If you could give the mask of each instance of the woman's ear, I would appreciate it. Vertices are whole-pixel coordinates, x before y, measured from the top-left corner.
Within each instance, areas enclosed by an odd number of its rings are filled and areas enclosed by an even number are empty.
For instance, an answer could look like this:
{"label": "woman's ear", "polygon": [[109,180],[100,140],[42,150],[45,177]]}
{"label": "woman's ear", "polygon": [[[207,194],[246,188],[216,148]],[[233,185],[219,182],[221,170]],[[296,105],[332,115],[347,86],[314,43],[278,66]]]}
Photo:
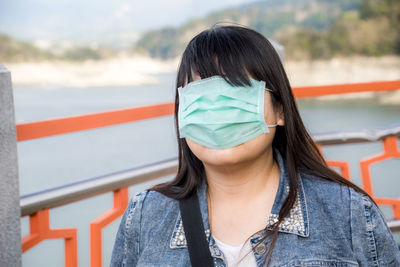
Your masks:
{"label": "woman's ear", "polygon": [[276,124],[280,126],[284,126],[285,125],[285,121],[284,116],[283,108],[282,104],[279,104],[277,115],[277,120]]}

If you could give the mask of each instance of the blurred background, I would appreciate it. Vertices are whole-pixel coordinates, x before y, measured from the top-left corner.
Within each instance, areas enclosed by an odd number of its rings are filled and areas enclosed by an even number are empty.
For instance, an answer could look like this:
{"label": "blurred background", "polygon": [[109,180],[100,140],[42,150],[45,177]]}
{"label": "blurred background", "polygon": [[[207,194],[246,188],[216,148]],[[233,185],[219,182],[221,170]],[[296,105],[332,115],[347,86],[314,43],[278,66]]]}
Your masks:
{"label": "blurred background", "polygon": [[[235,22],[249,27],[284,46],[284,65],[292,86],[327,85],[400,79],[400,2],[395,0],[269,0],[261,1],[245,0],[197,1],[191,0],[115,1],[41,0],[16,0],[12,1],[0,1],[0,62],[11,71],[14,94],[16,124],[20,123],[124,108],[170,102],[174,101],[176,73],[181,54],[192,37],[218,22]],[[173,116],[157,118],[97,129],[19,142],[18,153],[20,192],[22,196],[89,178],[176,157],[177,147]],[[389,92],[370,92],[299,99],[297,103],[306,126],[312,135],[336,131],[356,131],[366,129],[382,129],[400,124],[400,89]],[[112,207],[112,194],[108,193],[50,210],[50,224],[52,228],[78,228],[78,266],[89,266],[89,223]],[[361,186],[359,160],[382,152],[382,142],[323,147],[326,159],[348,161],[350,165],[350,178]],[[375,196],[400,198],[399,159],[391,159],[371,167]],[[63,240],[46,240],[23,254],[23,266],[64,266]],[[103,229],[103,265],[108,267],[116,232],[120,219]],[[169,177],[129,188],[131,195],[153,184],[173,178]],[[22,236],[29,234],[29,218],[22,217]],[[382,209],[388,219],[393,217],[392,209],[383,205]]]}

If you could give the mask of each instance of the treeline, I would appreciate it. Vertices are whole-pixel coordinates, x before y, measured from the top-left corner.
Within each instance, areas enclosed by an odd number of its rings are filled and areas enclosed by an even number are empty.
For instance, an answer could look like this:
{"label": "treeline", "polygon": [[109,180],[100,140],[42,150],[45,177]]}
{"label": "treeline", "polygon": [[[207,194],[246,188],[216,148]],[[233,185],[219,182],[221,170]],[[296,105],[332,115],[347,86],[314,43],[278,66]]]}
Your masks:
{"label": "treeline", "polygon": [[78,45],[67,49],[65,48],[55,48],[48,50],[41,49],[28,42],[21,41],[4,34],[0,34],[0,62],[33,62],[47,60],[81,61],[88,60],[96,60],[113,57],[117,54],[117,51],[109,47],[105,46]]}
{"label": "treeline", "polygon": [[0,62],[7,62],[30,61],[36,61],[46,59],[55,59],[56,56],[49,52],[40,49],[27,42],[18,41],[13,38],[9,36],[4,34],[0,34]]}
{"label": "treeline", "polygon": [[[158,58],[165,59],[171,58],[181,55],[187,43],[194,35],[218,22],[227,21],[249,26],[269,38],[275,39],[285,47],[285,58],[289,60],[314,59],[325,59],[337,56],[347,56],[356,54],[370,56],[379,56],[389,54],[400,54],[400,0],[269,0],[265,0],[212,13],[202,18],[194,19],[179,27],[168,27],[147,32],[124,53],[139,53]],[[0,34],[0,62],[21,61],[60,60],[81,61],[90,59],[97,60],[115,56],[119,52],[110,47],[102,46],[79,45],[63,49],[52,49],[44,51],[29,43],[16,40],[9,36]]]}
{"label": "treeline", "polygon": [[[276,38],[278,33],[283,29],[301,27],[295,31],[300,33],[304,29],[306,33],[309,29],[313,34],[325,30],[345,12],[354,11],[358,10],[361,4],[359,0],[295,0],[265,0],[220,11],[214,12],[202,18],[194,19],[180,27],[176,28],[169,27],[147,32],[142,37],[133,47],[133,51],[138,52],[145,53],[150,56],[164,59],[179,56],[182,52],[187,43],[194,35],[218,22],[228,21],[248,26],[271,38]],[[282,40],[288,42],[292,37],[297,38],[292,29],[291,31],[285,31],[281,34]]]}
{"label": "treeline", "polygon": [[378,56],[390,54],[400,54],[400,1],[396,0],[364,0],[358,10],[354,11],[348,11],[334,21],[331,26],[324,30],[319,30],[301,27],[287,27],[276,33],[276,38],[281,44],[285,46],[285,52],[288,59],[324,59],[336,56],[360,55],[371,56]]}

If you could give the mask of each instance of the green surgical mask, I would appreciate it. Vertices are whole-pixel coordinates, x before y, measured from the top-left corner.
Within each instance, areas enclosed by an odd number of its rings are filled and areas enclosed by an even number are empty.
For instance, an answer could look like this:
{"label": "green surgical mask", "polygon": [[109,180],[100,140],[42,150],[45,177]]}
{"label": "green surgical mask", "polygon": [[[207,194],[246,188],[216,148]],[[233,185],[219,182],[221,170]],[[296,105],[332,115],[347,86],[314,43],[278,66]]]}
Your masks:
{"label": "green surgical mask", "polygon": [[236,146],[252,139],[264,133],[269,133],[269,127],[275,127],[276,125],[269,125],[265,122],[264,115],[264,94],[265,90],[271,90],[265,87],[265,81],[258,81],[249,77],[252,86],[237,86],[231,85],[220,76],[213,76],[204,79],[188,83],[185,87],[178,87],[179,102],[178,119],[180,138],[188,138],[194,142],[204,146],[216,149],[224,149]]}

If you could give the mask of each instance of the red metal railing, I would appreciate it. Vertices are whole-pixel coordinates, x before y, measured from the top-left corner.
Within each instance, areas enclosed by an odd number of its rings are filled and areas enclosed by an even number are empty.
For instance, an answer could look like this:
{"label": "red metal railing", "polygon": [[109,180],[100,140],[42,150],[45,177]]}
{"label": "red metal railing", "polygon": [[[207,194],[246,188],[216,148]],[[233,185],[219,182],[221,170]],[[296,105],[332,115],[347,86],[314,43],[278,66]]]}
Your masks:
{"label": "red metal railing", "polygon": [[77,266],[77,229],[73,228],[65,229],[50,229],[49,224],[49,209],[45,209],[30,215],[30,233],[26,236],[22,238],[22,252],[25,252],[39,243],[44,240],[49,239],[65,239],[65,266]]}
{"label": "red metal railing", "polygon": [[[103,127],[169,115],[173,115],[174,107],[173,102],[156,105],[130,108],[70,117],[17,124],[17,141],[23,141]],[[78,265],[77,238],[77,229],[73,228],[63,229],[49,229],[49,209],[44,209],[29,215],[30,219],[30,233],[22,238],[22,252],[25,252],[42,241],[49,239],[65,239],[65,266],[74,267]],[[123,187],[114,191],[114,202],[113,207],[90,223],[90,266],[95,267],[102,266],[102,229],[123,214],[128,202],[128,187]],[[368,92],[391,91],[400,89],[400,80],[395,81],[389,81],[365,83],[304,87],[294,88],[293,91],[296,98],[315,97],[333,94],[343,94],[361,92]],[[383,138],[383,150],[382,154],[362,160],[360,164],[363,188],[374,197],[373,191],[369,169],[370,165],[392,158],[400,158],[400,152],[397,145],[398,136]],[[378,204],[392,206],[394,219],[400,219],[400,199],[373,197]],[[343,176],[350,180],[349,163],[344,161],[328,161],[328,166],[339,168]]]}
{"label": "red metal railing", "polygon": [[129,108],[83,115],[73,116],[63,118],[44,120],[35,122],[21,123],[16,126],[17,136],[17,141],[23,141],[40,138],[86,130],[110,126],[125,123],[169,115],[173,114],[174,108],[174,103],[165,103],[149,106],[145,106]]}
{"label": "red metal railing", "polygon": [[370,172],[370,166],[375,163],[394,158],[400,158],[400,152],[397,143],[398,137],[389,137],[383,140],[383,152],[380,154],[360,161],[361,174],[363,187],[364,190],[373,197],[377,204],[386,205],[392,206],[393,210],[393,215],[396,219],[400,218],[400,199],[386,198],[376,197],[374,196],[372,182]]}
{"label": "red metal railing", "polygon": [[91,266],[102,266],[102,229],[123,214],[128,204],[128,188],[122,188],[122,189],[114,191],[114,199],[113,208],[97,218],[90,223],[90,262]]}

